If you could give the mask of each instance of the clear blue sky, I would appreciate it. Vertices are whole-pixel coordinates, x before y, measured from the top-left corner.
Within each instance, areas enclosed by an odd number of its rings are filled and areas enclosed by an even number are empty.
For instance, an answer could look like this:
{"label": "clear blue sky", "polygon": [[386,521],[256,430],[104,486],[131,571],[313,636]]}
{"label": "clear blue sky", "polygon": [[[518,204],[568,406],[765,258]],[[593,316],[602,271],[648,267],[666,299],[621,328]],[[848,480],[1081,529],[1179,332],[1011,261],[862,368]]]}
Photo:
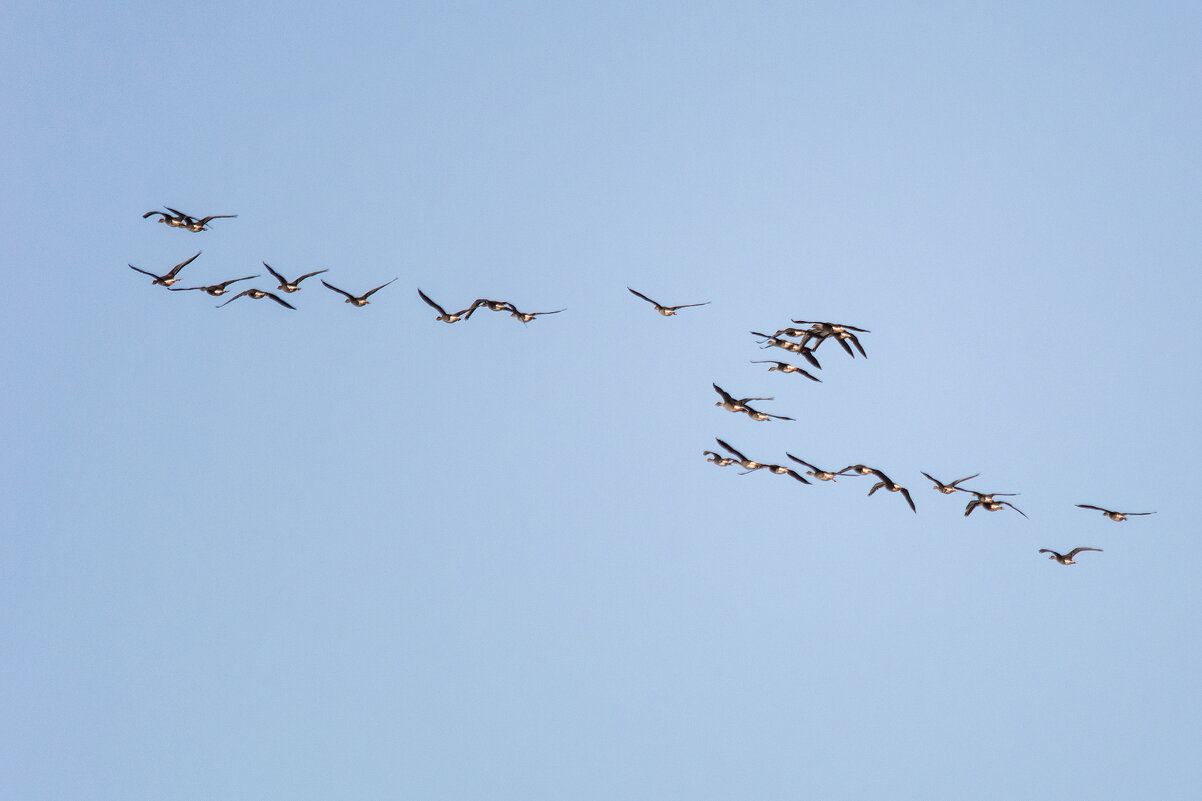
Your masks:
{"label": "clear blue sky", "polygon": [[[7,270],[0,314],[0,797],[31,801],[273,799],[1196,799],[1202,791],[1197,484],[1202,176],[1202,5],[1183,3],[613,3],[188,5],[21,3],[0,10],[0,234]],[[282,307],[165,291],[125,265],[164,270],[200,249],[184,287],[264,272],[260,262],[360,292],[399,276],[358,310],[311,280]],[[864,326],[865,360],[824,344],[822,384],[766,372],[750,330],[776,331],[796,317]],[[862,478],[812,486],[705,463],[717,436],[764,462],[792,453],[826,467],[868,462],[912,489],[919,514]],[[1014,492],[1025,513],[961,515],[966,497],[933,493],[921,470],[946,480],[978,472],[977,489]],[[438,324],[416,287],[455,310],[482,296],[561,313],[528,324],[484,310],[466,324]],[[714,407],[713,381],[740,395],[775,395],[765,409],[798,421],[757,423]],[[163,203],[196,215],[237,213],[196,235],[140,218]],[[664,319],[625,288],[671,303],[713,302]],[[1115,524],[1075,503],[1159,514]],[[1099,546],[1066,569],[1036,551]]]}

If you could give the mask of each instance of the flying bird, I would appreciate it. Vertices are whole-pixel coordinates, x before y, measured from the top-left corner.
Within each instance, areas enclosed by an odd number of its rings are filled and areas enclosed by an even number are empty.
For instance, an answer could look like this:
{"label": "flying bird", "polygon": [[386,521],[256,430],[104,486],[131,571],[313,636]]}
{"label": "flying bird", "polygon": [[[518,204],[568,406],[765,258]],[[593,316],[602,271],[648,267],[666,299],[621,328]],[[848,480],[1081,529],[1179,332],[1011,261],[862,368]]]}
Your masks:
{"label": "flying bird", "polygon": [[1076,564],[1074,557],[1079,553],[1085,551],[1093,551],[1102,552],[1102,549],[1090,547],[1078,547],[1065,554],[1061,554],[1049,549],[1040,549],[1038,553],[1046,553],[1051,554],[1048,558],[1056,561],[1063,565],[1071,565]]}
{"label": "flying bird", "polygon": [[742,412],[746,411],[746,402],[754,400],[773,400],[773,397],[751,397],[736,399],[714,382],[712,385],[716,392],[721,396],[722,400],[714,404],[732,412]]}
{"label": "flying bird", "polygon": [[459,311],[452,314],[446,313],[448,312],[430,298],[419,288],[418,292],[423,301],[440,313],[435,319],[450,324],[458,321],[462,319],[466,320],[474,310],[475,304],[471,307]]}
{"label": "flying bird", "polygon": [[274,294],[255,288],[249,288],[237,294],[217,307],[220,308],[242,297],[247,296],[253,299],[261,299],[265,297],[271,299],[280,305],[295,311],[295,307]]}
{"label": "flying bird", "polygon": [[172,291],[185,291],[200,290],[211,296],[217,297],[226,293],[228,286],[234,283],[259,277],[258,275],[257,275],[228,280],[214,285],[184,288],[172,287],[168,287]]}
{"label": "flying bird", "polygon": [[900,492],[914,513],[916,513],[916,508],[908,489],[893,481],[881,471],[877,470],[871,470],[880,480],[869,491],[868,496],[870,496],[879,489],[883,488],[890,492]]}
{"label": "flying bird", "polygon": [[927,473],[920,471],[926,478],[934,482],[933,490],[934,489],[944,494],[952,494],[958,489],[957,485],[963,482],[979,476],[981,474],[975,474],[962,478],[956,480],[947,484],[941,482]]}
{"label": "flying bird", "polygon": [[476,309],[482,306],[494,312],[507,311],[515,311],[513,305],[507,301],[499,301],[483,298],[479,298],[474,301],[462,319],[468,320]]}
{"label": "flying bird", "polygon": [[779,347],[793,353],[801,354],[809,363],[817,369],[821,369],[821,366],[811,349],[805,347],[803,344],[794,342],[758,332],[750,331],[753,335],[761,337],[761,342],[766,343],[763,347]]}
{"label": "flying bird", "polygon": [[727,466],[736,463],[736,459],[724,456],[712,451],[706,450],[702,454],[707,456],[706,461],[711,462],[718,466]]}
{"label": "flying bird", "polygon": [[815,321],[792,320],[793,323],[800,325],[810,325],[805,341],[811,338],[816,339],[815,349],[829,337],[834,336],[846,352],[850,355],[855,356],[850,347],[848,341],[855,345],[860,354],[866,358],[866,354],[859,340],[853,332],[870,333],[868,330],[845,324]]}
{"label": "flying bird", "polygon": [[821,382],[821,380],[800,367],[789,363],[773,360],[751,360],[751,363],[766,363],[775,365],[767,369],[770,371],[779,371],[783,373],[799,373],[809,379],[816,382]]}
{"label": "flying bird", "polygon": [[766,413],[756,410],[748,405],[744,404],[742,411],[748,415],[753,421],[769,421],[772,419],[776,419],[788,421],[794,421],[794,418]]}
{"label": "flying bird", "polygon": [[562,309],[553,311],[529,313],[519,311],[511,303],[509,305],[511,316],[517,318],[523,323],[527,323],[539,316],[559,313],[567,309]]}
{"label": "flying bird", "polygon": [[657,312],[664,316],[674,316],[679,309],[704,305],[708,305],[711,302],[684,304],[673,306],[664,306],[639,292],[627,286],[629,292],[646,301],[652,304]]}
{"label": "flying bird", "polygon": [[766,469],[770,472],[777,475],[787,475],[804,484],[810,484],[810,482],[795,471],[785,466],[772,464],[764,465],[764,469]]}
{"label": "flying bird", "polygon": [[1105,516],[1114,521],[1119,522],[1126,520],[1130,516],[1141,516],[1155,514],[1156,512],[1137,513],[1127,512],[1117,512],[1091,505],[1077,504],[1076,507],[1093,510],[1101,511]]}
{"label": "flying bird", "polygon": [[166,212],[157,211],[149,211],[141,216],[145,219],[156,214],[161,215],[157,222],[167,224],[171,227],[184,227],[190,219],[187,215],[179,214],[181,213],[170,214]]}
{"label": "flying bird", "polygon": [[279,282],[278,289],[286,293],[292,293],[300,290],[300,283],[309,278],[328,271],[328,268],[304,274],[293,281],[289,281],[265,262],[263,262],[265,267]]}
{"label": "flying bird", "polygon": [[805,473],[821,481],[828,481],[837,482],[836,473],[824,470],[795,456],[790,453],[786,452],[786,456],[796,462],[810,469]]}
{"label": "flying bird", "polygon": [[200,219],[194,218],[170,207],[164,207],[177,216],[184,218],[184,222],[181,227],[192,232],[198,232],[208,230],[207,225],[212,219],[227,218],[234,218],[238,215],[210,215]]}
{"label": "flying bird", "polygon": [[321,279],[321,283],[329,289],[345,296],[345,302],[353,305],[357,307],[368,305],[370,296],[398,279],[395,278],[390,281],[383,284],[359,296],[353,295],[343,290],[333,286]]}
{"label": "flying bird", "polygon": [[1003,506],[1008,506],[1026,518],[1025,513],[1008,501],[996,501],[994,496],[1014,496],[1014,493],[981,493],[956,487],[958,491],[968,492],[976,496],[966,506],[964,517],[969,516],[978,506],[990,512],[1001,511]]}
{"label": "flying bird", "polygon": [[152,284],[168,287],[178,282],[177,274],[186,266],[198,257],[202,253],[198,251],[198,253],[173,267],[169,272],[162,276],[135,267],[131,264],[127,265],[133,270],[153,278]]}
{"label": "flying bird", "polygon": [[760,469],[767,465],[748,458],[740,452],[721,439],[716,438],[717,443],[724,449],[737,457],[737,461],[747,472]]}

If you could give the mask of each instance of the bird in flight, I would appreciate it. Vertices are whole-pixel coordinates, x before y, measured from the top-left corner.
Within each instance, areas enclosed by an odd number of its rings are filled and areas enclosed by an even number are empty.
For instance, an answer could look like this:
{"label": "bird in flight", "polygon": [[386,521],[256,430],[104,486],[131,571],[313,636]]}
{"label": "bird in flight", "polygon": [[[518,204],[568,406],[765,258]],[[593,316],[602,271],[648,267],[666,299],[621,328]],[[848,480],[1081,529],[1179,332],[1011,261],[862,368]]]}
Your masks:
{"label": "bird in flight", "polygon": [[562,309],[553,311],[529,313],[519,311],[511,304],[508,305],[512,316],[524,323],[527,323],[539,316],[559,313],[567,309]]}
{"label": "bird in flight", "polygon": [[810,469],[805,473],[821,481],[828,481],[837,482],[836,473],[824,470],[795,456],[790,453],[786,453],[786,456],[796,462]]}
{"label": "bird in flight", "polygon": [[280,282],[277,288],[286,293],[292,293],[300,290],[300,283],[309,278],[328,271],[328,268],[304,274],[293,281],[289,281],[265,262],[263,262],[264,267]]}
{"label": "bird in flight", "polygon": [[1141,516],[1155,514],[1156,512],[1137,513],[1127,512],[1116,512],[1092,505],[1076,504],[1080,508],[1101,511],[1105,516],[1114,521],[1121,522],[1125,520],[1130,516]]}
{"label": "bird in flight", "polygon": [[357,307],[368,305],[370,296],[398,279],[395,278],[390,281],[375,288],[367,292],[362,295],[356,296],[331,285],[322,279],[322,283],[329,289],[345,296],[345,302],[353,305]]}
{"label": "bird in flight", "polygon": [[795,365],[789,363],[773,360],[751,360],[751,363],[766,363],[775,365],[767,369],[770,371],[779,371],[783,373],[798,373],[815,382],[820,382],[822,381],[805,370]]}
{"label": "bird in flight", "polygon": [[743,412],[747,410],[746,403],[753,400],[773,400],[773,397],[751,397],[736,399],[714,382],[712,385],[716,392],[721,396],[722,400],[714,404],[732,412]]}
{"label": "bird in flight", "polygon": [[237,294],[217,307],[220,308],[242,297],[247,296],[253,299],[269,298],[280,305],[295,311],[295,307],[274,294],[255,288],[249,288]]}
{"label": "bird in flight", "polygon": [[877,470],[870,471],[881,479],[869,491],[868,496],[870,496],[879,489],[883,488],[890,492],[900,492],[914,513],[916,513],[916,508],[908,489],[893,481],[881,471]]}
{"label": "bird in flight", "polygon": [[724,449],[737,457],[737,463],[744,468],[748,472],[764,468],[764,464],[748,458],[740,452],[721,439],[716,438],[716,442]]}
{"label": "bird in flight", "polygon": [[168,287],[172,291],[185,291],[200,290],[212,296],[217,297],[226,293],[228,286],[234,283],[259,277],[256,275],[230,280],[213,285],[184,288]]}
{"label": "bird in flight", "polygon": [[821,366],[811,349],[807,348],[802,344],[759,332],[751,331],[753,335],[761,337],[760,342],[765,343],[763,347],[779,347],[793,353],[797,353],[807,360],[811,365],[817,369],[821,369]]}
{"label": "bird in flight", "polygon": [[1078,547],[1065,554],[1061,554],[1049,549],[1040,549],[1038,553],[1046,553],[1051,554],[1048,558],[1058,562],[1063,565],[1071,565],[1076,564],[1074,557],[1079,553],[1085,551],[1093,551],[1102,552],[1102,549],[1090,547]]}
{"label": "bird in flight", "polygon": [[934,489],[944,494],[952,494],[958,489],[957,485],[963,482],[979,476],[979,474],[975,474],[962,478],[956,480],[947,484],[941,482],[927,473],[920,471],[926,478],[934,482],[933,490]]}
{"label": "bird in flight", "polygon": [[186,266],[198,257],[202,253],[198,251],[198,253],[173,267],[169,272],[164,275],[160,276],[142,269],[135,267],[131,264],[127,265],[132,269],[138,272],[153,278],[152,284],[166,287],[170,287],[179,281],[177,274]]}
{"label": "bird in flight", "polygon": [[1014,493],[982,493],[957,487],[955,488],[960,491],[967,492],[976,496],[966,506],[964,517],[968,516],[978,507],[992,512],[1001,511],[1003,506],[1008,506],[1026,518],[1025,513],[1008,501],[997,501],[994,496],[1014,496]]}
{"label": "bird in flight", "polygon": [[810,484],[810,482],[794,470],[785,466],[772,464],[768,464],[763,467],[773,474],[782,475],[787,475],[804,484]]}
{"label": "bird in flight", "polygon": [[772,419],[776,419],[788,421],[794,421],[794,418],[766,413],[755,409],[745,404],[742,411],[748,415],[753,421],[769,421]]}
{"label": "bird in flight", "polygon": [[710,302],[684,304],[673,306],[668,306],[662,305],[656,301],[627,286],[629,292],[646,301],[652,304],[657,312],[664,316],[674,316],[679,309],[704,305],[708,305]]}
{"label": "bird in flight", "polygon": [[440,313],[435,319],[450,324],[462,320],[466,320],[474,310],[475,304],[471,307],[453,313],[449,313],[442,307],[430,298],[419,288],[418,291],[419,295],[423,301]]}
{"label": "bird in flight", "polygon": [[853,332],[870,333],[868,330],[845,324],[839,324],[827,322],[792,320],[793,323],[800,325],[810,325],[802,344],[812,338],[817,340],[814,346],[815,349],[829,337],[834,336],[846,352],[854,357],[855,355],[848,344],[849,340],[866,359],[866,354],[859,340]]}
{"label": "bird in flight", "polygon": [[211,220],[222,218],[234,218],[238,215],[230,215],[226,214],[218,215],[211,215],[198,219],[192,217],[170,207],[164,207],[176,215],[184,218],[183,228],[192,232],[198,232],[208,230],[207,225]]}
{"label": "bird in flight", "polygon": [[145,219],[156,214],[161,215],[157,222],[167,224],[171,227],[184,227],[190,219],[188,216],[177,212],[173,215],[166,212],[156,210],[147,212],[141,216]]}
{"label": "bird in flight", "polygon": [[723,456],[715,452],[708,450],[703,451],[703,453],[707,457],[706,461],[711,462],[718,466],[727,466],[736,463],[736,459],[729,457]]}

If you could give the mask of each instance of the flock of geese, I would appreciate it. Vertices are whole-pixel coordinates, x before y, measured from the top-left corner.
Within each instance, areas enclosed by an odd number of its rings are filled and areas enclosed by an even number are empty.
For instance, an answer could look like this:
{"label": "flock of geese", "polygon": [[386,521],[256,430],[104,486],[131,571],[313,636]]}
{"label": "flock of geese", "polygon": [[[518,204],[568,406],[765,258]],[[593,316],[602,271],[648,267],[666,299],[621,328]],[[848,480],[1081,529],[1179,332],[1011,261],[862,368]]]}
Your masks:
{"label": "flock of geese", "polygon": [[[811,484],[805,475],[821,482],[836,482],[839,476],[872,476],[877,479],[866,495],[871,496],[879,490],[900,494],[914,514],[918,511],[910,491],[877,468],[855,463],[836,471],[826,470],[787,452],[785,456],[803,469],[751,459],[719,437],[715,440],[724,453],[708,450],[702,451],[707,461],[721,467],[737,465],[744,469],[741,475],[761,470],[789,477],[802,484]],[[872,332],[842,322],[791,320],[793,326],[780,329],[773,334],[751,331],[763,348],[776,347],[803,358],[812,369],[822,369],[815,352],[823,342],[833,338],[850,357],[868,357],[858,335]],[[965,518],[979,508],[993,513],[1008,507],[1026,518],[1026,514],[1011,502],[997,498],[1014,497],[1017,493],[983,492],[959,486],[979,476],[975,474],[945,483],[922,471],[937,492],[947,496],[962,492],[972,496],[965,505]],[[418,288],[419,298],[438,313],[434,319],[448,324],[467,320],[482,307],[494,312],[507,312],[525,325],[540,316],[562,313],[565,309],[541,312],[521,312],[511,302],[479,298],[460,311],[449,312]],[[245,276],[203,286],[177,287],[180,272],[201,255],[199,251],[161,275],[128,264],[129,268],[152,278],[152,284],[174,291],[200,291],[215,298],[226,295],[232,284],[254,279],[259,275]],[[158,216],[157,222],[194,233],[207,231],[212,220],[236,218],[231,214],[215,214],[198,218],[164,205],[165,211],[147,211],[142,219]],[[713,382],[720,399],[714,404],[732,413],[747,415],[752,421],[791,420],[795,418],[764,412],[749,405],[750,401],[773,401],[774,397],[749,397],[737,398]],[[288,294],[299,292],[303,281],[326,272],[324,268],[290,280],[263,261],[264,267],[278,283],[276,290]],[[344,297],[344,302],[360,308],[369,304],[370,297],[399,279],[395,278],[357,296],[320,279],[325,288]],[[218,305],[218,309],[244,296],[255,300],[267,298],[290,310],[297,308],[273,292],[249,287]],[[629,292],[653,306],[656,312],[665,317],[675,316],[680,309],[709,305],[709,301],[667,306],[627,286]],[[768,372],[796,373],[816,383],[822,380],[801,366],[779,360],[750,360],[755,364],[770,364]],[[1089,504],[1076,504],[1080,508],[1097,511],[1116,523],[1156,512],[1120,512]],[[1038,550],[1062,565],[1073,565],[1079,552],[1103,550],[1095,547],[1077,547],[1064,554],[1046,548]]]}

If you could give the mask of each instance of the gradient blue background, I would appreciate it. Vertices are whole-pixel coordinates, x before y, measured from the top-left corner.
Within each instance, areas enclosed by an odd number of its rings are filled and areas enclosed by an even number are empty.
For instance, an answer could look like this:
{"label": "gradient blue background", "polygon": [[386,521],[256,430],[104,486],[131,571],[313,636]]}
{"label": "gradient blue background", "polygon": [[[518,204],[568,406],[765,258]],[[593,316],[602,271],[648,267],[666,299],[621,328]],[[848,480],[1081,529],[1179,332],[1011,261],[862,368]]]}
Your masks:
{"label": "gradient blue background", "polygon": [[[1202,793],[1197,484],[1202,173],[1202,7],[1195,3],[1002,3],[225,4],[13,3],[0,12],[3,292],[0,296],[0,521],[0,797],[58,799],[1192,799]],[[164,291],[125,266],[165,269],[200,249],[184,287],[260,272],[263,260],[290,276],[326,267],[330,282],[358,292],[399,276],[360,310],[311,281],[291,299],[299,309]],[[796,317],[865,326],[866,361],[824,345],[822,385],[765,371],[749,329],[775,331]],[[793,453],[827,467],[873,463],[913,490],[919,514],[860,478],[811,487],[703,462],[717,435],[765,462]],[[417,286],[452,309],[484,296],[563,313],[524,325],[489,311],[449,327],[416,297]],[[918,471],[1006,492],[1029,514],[962,514],[964,497],[936,495]],[[714,407],[713,380],[739,395],[776,395],[764,408],[799,420],[758,424]],[[193,214],[238,213],[195,235],[140,219],[165,203]],[[713,302],[666,320],[625,291],[627,284],[666,303]],[[1160,513],[1116,525],[1074,503]],[[1036,550],[1103,547],[1064,569]]]}

